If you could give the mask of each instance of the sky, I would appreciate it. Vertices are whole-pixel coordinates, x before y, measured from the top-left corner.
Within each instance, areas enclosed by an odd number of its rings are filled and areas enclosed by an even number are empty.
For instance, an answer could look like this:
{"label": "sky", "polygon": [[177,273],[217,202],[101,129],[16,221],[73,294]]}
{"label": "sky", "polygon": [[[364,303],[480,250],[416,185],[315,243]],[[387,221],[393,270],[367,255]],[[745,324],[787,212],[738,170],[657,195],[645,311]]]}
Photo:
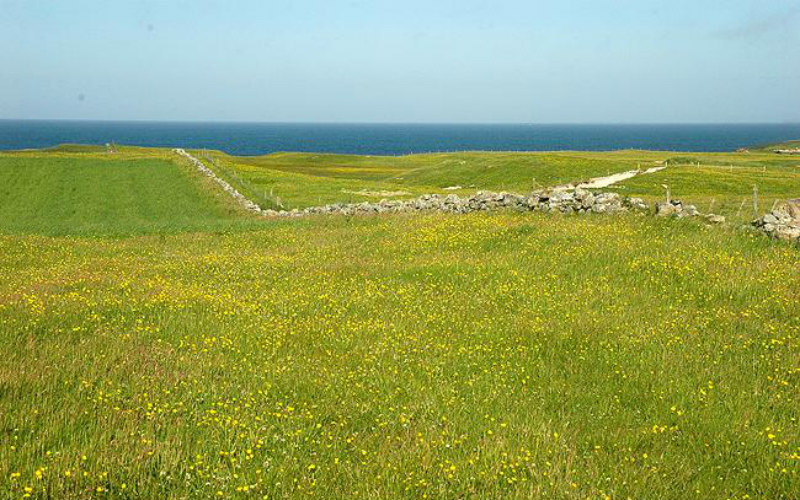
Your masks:
{"label": "sky", "polygon": [[358,0],[137,0],[0,0],[0,119],[176,120],[181,121],[472,123],[715,123],[800,122],[800,0],[585,0],[418,0],[376,1]]}

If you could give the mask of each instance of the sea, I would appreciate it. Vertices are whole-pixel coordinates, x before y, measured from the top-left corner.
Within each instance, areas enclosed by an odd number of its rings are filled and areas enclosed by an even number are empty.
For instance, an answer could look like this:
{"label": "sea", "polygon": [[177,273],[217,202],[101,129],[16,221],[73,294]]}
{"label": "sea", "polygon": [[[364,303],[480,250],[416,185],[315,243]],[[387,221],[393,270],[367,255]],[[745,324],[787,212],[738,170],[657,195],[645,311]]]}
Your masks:
{"label": "sea", "polygon": [[800,124],[608,124],[602,125],[548,124],[330,124],[195,122],[0,120],[0,150],[12,150],[49,147],[64,143],[104,145],[112,142],[121,145],[218,149],[234,155],[259,155],[277,152],[308,152],[377,155],[402,155],[416,153],[465,151],[539,151],[580,150],[601,151],[627,149],[722,152],[760,145],[800,139]]}

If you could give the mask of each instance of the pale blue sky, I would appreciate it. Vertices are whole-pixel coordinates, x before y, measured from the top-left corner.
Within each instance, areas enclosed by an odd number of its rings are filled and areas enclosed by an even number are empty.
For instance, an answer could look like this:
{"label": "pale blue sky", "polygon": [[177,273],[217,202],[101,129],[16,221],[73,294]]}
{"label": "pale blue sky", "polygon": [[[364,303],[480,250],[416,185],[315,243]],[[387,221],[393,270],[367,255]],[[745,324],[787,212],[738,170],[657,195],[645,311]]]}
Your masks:
{"label": "pale blue sky", "polygon": [[580,0],[464,0],[340,1],[336,0],[184,1],[0,0],[0,118],[31,118],[341,122],[522,122],[526,123],[715,122],[800,122],[800,0]]}

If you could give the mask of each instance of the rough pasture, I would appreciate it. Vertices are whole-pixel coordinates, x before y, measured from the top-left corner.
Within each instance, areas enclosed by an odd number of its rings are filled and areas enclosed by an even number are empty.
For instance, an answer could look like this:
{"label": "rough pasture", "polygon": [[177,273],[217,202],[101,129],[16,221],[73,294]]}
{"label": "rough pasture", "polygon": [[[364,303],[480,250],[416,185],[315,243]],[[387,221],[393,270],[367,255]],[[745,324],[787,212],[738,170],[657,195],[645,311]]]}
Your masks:
{"label": "rough pasture", "polygon": [[0,451],[3,495],[63,498],[93,497],[442,498],[793,498],[798,480],[798,362],[800,259],[795,249],[759,237],[696,224],[632,216],[563,216],[543,214],[433,215],[273,221],[259,231],[149,236],[113,240],[7,236],[0,239],[0,325],[3,445]]}
{"label": "rough pasture", "polygon": [[[89,147],[0,155],[4,216],[0,233],[0,498],[585,498],[796,499],[800,477],[800,349],[800,253],[796,247],[731,227],[629,213],[612,215],[529,212],[408,213],[353,217],[256,218],[242,211],[219,187],[168,151],[125,148],[111,155]],[[251,164],[253,179],[306,179],[331,198],[342,189],[404,189],[402,183],[338,177],[332,165],[301,175]],[[759,171],[741,170],[745,176],[710,185],[732,194]],[[792,179],[769,172],[775,194],[789,192]],[[240,175],[229,158],[218,173]],[[610,161],[642,152],[600,153]],[[704,169],[692,166],[702,184]]]}

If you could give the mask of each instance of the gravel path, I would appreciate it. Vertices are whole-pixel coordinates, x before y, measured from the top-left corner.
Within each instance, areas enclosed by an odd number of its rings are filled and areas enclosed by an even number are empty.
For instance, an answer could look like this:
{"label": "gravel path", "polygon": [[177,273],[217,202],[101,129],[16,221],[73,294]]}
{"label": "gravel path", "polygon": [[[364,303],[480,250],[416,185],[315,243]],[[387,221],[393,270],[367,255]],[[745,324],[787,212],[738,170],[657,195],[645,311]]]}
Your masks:
{"label": "gravel path", "polygon": [[576,184],[568,184],[555,187],[554,190],[560,191],[569,190],[573,190],[577,188],[590,189],[595,189],[604,188],[626,180],[639,175],[654,173],[664,169],[667,167],[662,166],[658,167],[653,167],[643,171],[641,170],[633,170],[602,177],[593,178],[587,181]]}

